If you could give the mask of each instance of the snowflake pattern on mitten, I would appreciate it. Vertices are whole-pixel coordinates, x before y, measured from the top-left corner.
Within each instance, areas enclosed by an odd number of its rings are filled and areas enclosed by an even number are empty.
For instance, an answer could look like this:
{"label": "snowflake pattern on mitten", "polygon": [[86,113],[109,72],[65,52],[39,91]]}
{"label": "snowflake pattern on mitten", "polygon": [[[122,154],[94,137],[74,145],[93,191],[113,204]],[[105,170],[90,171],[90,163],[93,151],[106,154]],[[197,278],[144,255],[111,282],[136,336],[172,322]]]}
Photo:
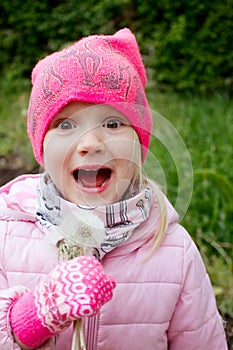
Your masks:
{"label": "snowflake pattern on mitten", "polygon": [[112,291],[115,286],[115,281],[110,277],[105,274],[101,265],[93,256],[81,256],[71,260],[67,261],[60,264],[50,273],[47,279],[39,284],[35,289],[34,294],[38,317],[41,321],[44,327],[47,327],[51,332],[56,333],[66,328],[73,321],[84,316],[91,316],[95,315],[103,304],[112,298]]}

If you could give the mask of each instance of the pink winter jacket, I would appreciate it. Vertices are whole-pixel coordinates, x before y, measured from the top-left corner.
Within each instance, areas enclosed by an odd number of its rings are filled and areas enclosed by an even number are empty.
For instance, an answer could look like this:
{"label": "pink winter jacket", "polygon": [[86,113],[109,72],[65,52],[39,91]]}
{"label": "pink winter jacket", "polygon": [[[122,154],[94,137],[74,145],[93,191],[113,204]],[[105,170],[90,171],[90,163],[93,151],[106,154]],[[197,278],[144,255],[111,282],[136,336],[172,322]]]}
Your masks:
{"label": "pink winter jacket", "polygon": [[[197,248],[184,228],[179,225],[177,214],[168,202],[169,225],[165,240],[149,260],[145,260],[150,246],[150,239],[154,232],[158,218],[158,206],[155,198],[149,219],[139,227],[125,244],[116,248],[105,256],[102,261],[105,271],[115,279],[117,283],[113,299],[102,307],[98,315],[84,320],[84,329],[86,338],[87,350],[227,350],[224,332],[209,279]],[[0,350],[7,350],[20,349],[18,345],[13,342],[9,319],[9,315],[12,303],[29,289],[34,287],[58,262],[56,241],[42,233],[35,222],[36,189],[39,179],[39,175],[26,175],[16,179],[0,189]],[[71,350],[72,326],[57,337],[55,346],[52,338],[45,348],[59,350]]]}

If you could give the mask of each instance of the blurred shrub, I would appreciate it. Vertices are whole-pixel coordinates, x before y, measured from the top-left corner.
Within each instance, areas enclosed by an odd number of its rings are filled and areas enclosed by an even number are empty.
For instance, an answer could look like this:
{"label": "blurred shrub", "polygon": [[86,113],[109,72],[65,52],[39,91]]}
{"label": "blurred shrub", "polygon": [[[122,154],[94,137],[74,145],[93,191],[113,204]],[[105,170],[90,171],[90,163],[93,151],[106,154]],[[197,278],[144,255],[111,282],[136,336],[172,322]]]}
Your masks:
{"label": "blurred shrub", "polygon": [[223,90],[229,96],[232,92],[232,70],[233,52],[232,43],[233,21],[233,0],[228,0],[221,2],[217,0],[201,2],[197,0],[186,1],[182,0],[175,1],[167,0],[160,2],[136,0],[106,0],[99,2],[92,0],[83,1],[79,0],[62,0],[58,1],[40,0],[31,1],[11,0],[2,0],[0,6],[1,17],[0,22],[0,72],[11,69],[15,75],[23,76],[29,76],[31,69],[38,60],[53,51],[59,49],[66,44],[77,40],[85,35],[96,33],[111,33],[125,26],[130,27],[136,34],[151,78],[162,88],[170,87],[180,91],[188,90],[202,93],[217,90]]}

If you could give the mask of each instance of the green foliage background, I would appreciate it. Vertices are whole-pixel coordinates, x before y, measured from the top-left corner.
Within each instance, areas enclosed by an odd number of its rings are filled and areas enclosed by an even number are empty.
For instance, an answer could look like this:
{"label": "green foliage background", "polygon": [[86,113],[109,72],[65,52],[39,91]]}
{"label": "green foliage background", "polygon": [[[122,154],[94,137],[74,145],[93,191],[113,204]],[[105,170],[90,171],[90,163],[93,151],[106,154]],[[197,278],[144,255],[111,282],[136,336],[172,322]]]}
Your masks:
{"label": "green foliage background", "polygon": [[0,4],[0,73],[7,71],[14,75],[28,76],[36,62],[47,54],[60,48],[66,44],[77,40],[82,36],[95,33],[111,33],[127,25],[136,33],[148,70],[153,78],[161,88],[171,87],[179,91],[185,91],[189,90],[201,93],[220,90],[228,95],[232,94],[232,73],[233,51],[232,39],[233,27],[233,0],[207,0],[203,1],[195,0],[165,0],[161,1],[127,0],[105,0],[101,1],[65,0],[56,1],[52,0],[23,0],[2,0]]}

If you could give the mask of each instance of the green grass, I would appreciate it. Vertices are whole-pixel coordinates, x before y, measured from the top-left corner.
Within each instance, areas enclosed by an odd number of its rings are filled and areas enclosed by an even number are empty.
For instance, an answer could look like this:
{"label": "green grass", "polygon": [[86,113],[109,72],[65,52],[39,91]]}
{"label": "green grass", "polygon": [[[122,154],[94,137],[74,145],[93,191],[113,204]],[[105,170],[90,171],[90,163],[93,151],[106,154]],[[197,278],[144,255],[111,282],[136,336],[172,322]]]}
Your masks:
{"label": "green grass", "polygon": [[[173,144],[167,137],[166,145],[162,144],[156,138],[152,138],[151,149],[154,155],[158,158],[162,165],[167,178],[169,198],[174,202],[177,195],[176,188],[182,185],[177,182],[177,158],[181,158],[180,162],[186,160],[186,165],[190,167],[187,160],[188,153],[191,157],[194,180],[193,194],[190,209],[195,209],[203,216],[202,223],[206,230],[212,231],[215,224],[219,229],[217,235],[222,239],[226,239],[233,243],[232,226],[230,221],[228,227],[224,227],[224,213],[227,218],[233,209],[233,171],[232,167],[233,149],[233,101],[227,101],[222,96],[216,95],[208,99],[201,98],[190,96],[182,96],[174,94],[159,94],[149,89],[148,95],[152,108],[162,114],[173,126],[184,142],[183,149],[180,145],[180,141]],[[188,174],[183,173],[183,182],[191,181],[191,169],[186,169]],[[179,152],[178,154],[172,149],[172,155],[169,148],[175,148],[177,145]],[[209,215],[209,220],[204,216]],[[198,228],[197,222],[194,229]],[[156,114],[153,121],[156,122]],[[198,222],[200,218],[198,214]]]}
{"label": "green grass", "polygon": [[[157,162],[163,171],[158,173],[158,179],[162,181],[162,186],[166,188],[168,197],[181,215],[181,222],[188,230],[197,244],[205,262],[213,284],[219,308],[223,314],[233,315],[233,267],[232,263],[233,253],[233,139],[233,102],[219,95],[215,95],[208,98],[203,98],[195,96],[159,93],[151,88],[148,91],[148,97],[152,108],[164,116],[173,126],[184,142],[182,146],[180,140],[170,141],[168,137],[159,141],[156,137],[152,138],[151,147],[153,159],[158,158]],[[175,131],[170,126],[168,135],[176,137]],[[150,173],[152,166],[151,161],[146,165]],[[192,164],[191,170],[187,153],[191,156]],[[155,112],[154,117],[155,124],[158,116]],[[161,130],[153,133],[160,136]],[[161,125],[157,124],[156,128],[160,129]],[[181,206],[177,205],[177,201],[181,203]],[[173,148],[177,148],[177,153]],[[154,176],[156,180],[156,170]],[[192,186],[192,196],[190,194]]]}
{"label": "green grass", "polygon": [[30,82],[26,80],[19,81],[15,81],[10,78],[6,77],[1,79],[0,98],[0,158],[4,157],[14,159],[15,164],[10,165],[15,168],[27,165],[27,167],[34,163],[34,160],[30,144],[26,132],[27,107],[29,96]]}
{"label": "green grass", "polygon": [[[232,278],[233,238],[233,168],[232,164],[233,148],[233,102],[217,94],[208,98],[170,93],[162,93],[151,87],[148,90],[148,97],[153,114],[154,126],[149,155],[145,167],[148,174],[160,183],[180,215],[182,224],[186,227],[197,244],[205,262],[214,287],[220,311],[233,317],[233,282]],[[16,166],[35,164],[28,138],[25,131],[26,125],[26,113],[30,87],[30,81],[12,82],[10,78],[1,82],[0,107],[0,157],[14,157],[17,161]]]}

